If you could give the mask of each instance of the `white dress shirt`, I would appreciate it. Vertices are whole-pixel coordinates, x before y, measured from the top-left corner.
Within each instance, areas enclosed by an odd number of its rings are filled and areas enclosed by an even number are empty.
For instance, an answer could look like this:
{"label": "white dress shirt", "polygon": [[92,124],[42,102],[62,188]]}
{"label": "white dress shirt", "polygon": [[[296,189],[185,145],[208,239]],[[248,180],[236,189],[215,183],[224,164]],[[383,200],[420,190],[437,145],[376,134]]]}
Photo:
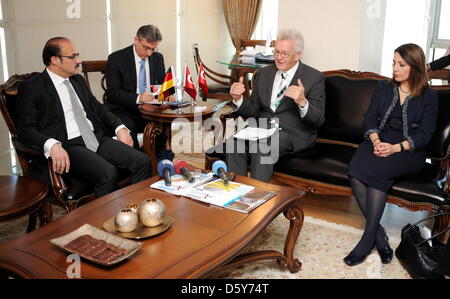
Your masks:
{"label": "white dress shirt", "polygon": [[[280,89],[279,87],[282,79],[281,75],[283,71],[278,70],[275,76],[275,77],[272,90],[271,101],[271,108],[274,112],[276,109],[275,104],[277,100],[277,94],[279,93]],[[286,73],[286,77],[285,81],[286,81],[288,85],[288,87],[291,82],[299,66],[299,62],[297,62],[292,68],[285,72]],[[309,105],[308,100],[307,103],[304,107],[298,106],[300,110],[300,113],[302,118],[306,115],[308,111]],[[241,105],[242,105],[243,101],[243,97],[241,97],[241,99],[237,102],[233,102],[236,106],[238,110]],[[295,85],[297,85],[297,82],[292,82]]]}
{"label": "white dress shirt", "polygon": [[[136,102],[137,104],[139,103],[140,91],[140,75],[141,61],[143,60],[138,54],[136,51],[136,46],[133,46],[133,49],[135,61],[136,71],[137,85],[136,92],[138,95]],[[145,65],[146,79],[146,88],[150,86],[150,79],[149,58],[147,57],[144,64]]]}
{"label": "white dress shirt", "polygon": [[[46,69],[55,87],[57,92],[63,108],[66,126],[67,132],[68,140],[81,136],[79,128],[75,120],[69,93],[68,87],[64,83],[65,80],[69,80],[69,84],[72,86],[69,79],[66,79],[54,73],[48,69]],[[44,147],[44,153],[47,159],[50,157],[51,148],[56,144],[61,142],[55,139],[51,138],[45,142]],[[82,104],[77,94],[77,98],[86,117],[86,113]],[[94,128],[91,121],[87,119],[89,127],[94,131]],[[122,128],[126,128],[123,124],[116,129],[116,134]]]}

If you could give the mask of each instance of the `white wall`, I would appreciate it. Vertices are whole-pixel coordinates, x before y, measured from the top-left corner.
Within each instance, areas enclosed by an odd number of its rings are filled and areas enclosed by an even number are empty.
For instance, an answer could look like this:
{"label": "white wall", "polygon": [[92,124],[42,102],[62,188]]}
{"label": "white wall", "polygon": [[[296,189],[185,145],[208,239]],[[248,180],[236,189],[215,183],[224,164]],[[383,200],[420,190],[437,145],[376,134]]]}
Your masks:
{"label": "white wall", "polygon": [[280,0],[279,5],[278,26],[279,30],[289,28],[295,28],[301,31],[305,38],[305,52],[304,50],[302,61],[322,71],[346,68],[344,69],[358,70],[359,66],[361,31],[363,4],[363,0],[317,0],[313,1],[309,0]]}
{"label": "white wall", "polygon": [[197,76],[193,59],[193,54],[192,45],[196,43],[199,45],[199,52],[203,62],[210,68],[221,73],[230,73],[227,67],[218,63],[217,60],[230,61],[235,50],[230,38],[223,12],[222,0],[183,0],[181,8],[182,9],[181,32],[182,37],[181,46],[181,58],[183,70],[186,60],[195,80]]}

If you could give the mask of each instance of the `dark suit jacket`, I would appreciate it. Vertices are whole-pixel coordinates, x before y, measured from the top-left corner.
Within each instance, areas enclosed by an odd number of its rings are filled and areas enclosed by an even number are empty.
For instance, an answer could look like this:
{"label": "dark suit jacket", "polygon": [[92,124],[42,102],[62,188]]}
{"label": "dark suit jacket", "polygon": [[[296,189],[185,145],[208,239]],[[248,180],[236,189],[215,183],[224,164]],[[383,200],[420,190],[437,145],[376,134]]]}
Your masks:
{"label": "dark suit jacket", "polygon": [[[437,93],[432,89],[428,87],[424,91],[422,96],[411,98],[408,102],[403,104],[407,109],[402,122],[407,123],[407,136],[405,136],[409,142],[413,150],[424,150],[430,141],[436,126],[439,104]],[[373,132],[380,132],[379,128],[391,105],[394,97],[394,86],[388,83],[388,80],[381,80],[378,84],[373,95],[372,100],[364,119],[363,126],[366,137]]]}
{"label": "dark suit jacket", "polygon": [[[33,147],[42,152],[44,151],[43,146],[48,139],[53,138],[63,143],[68,140],[63,108],[56,89],[51,79],[45,69],[40,75],[30,80],[20,84],[18,92],[18,114],[17,129],[19,140],[26,145]],[[115,129],[123,123],[120,120],[95,98],[85,84],[84,78],[78,74],[69,78],[83,106],[88,118],[92,123],[97,137],[115,135]]]}
{"label": "dark suit jacket", "polygon": [[[107,96],[105,102],[112,112],[126,110],[130,113],[140,117],[136,102],[138,94],[136,93],[137,83],[137,78],[133,45],[108,55],[106,74]],[[149,57],[150,83],[155,85],[163,83],[165,72],[165,68],[163,55],[157,52],[155,52]]]}
{"label": "dark suit jacket", "polygon": [[244,100],[242,105],[235,113],[246,118],[267,119],[278,118],[280,126],[284,131],[288,133],[293,144],[294,152],[297,152],[312,146],[317,135],[317,128],[323,124],[325,112],[325,100],[324,77],[322,73],[300,62],[297,70],[290,84],[290,85],[297,85],[300,78],[305,89],[305,95],[309,103],[308,111],[304,118],[301,118],[299,107],[293,100],[287,97],[283,98],[278,108],[273,112],[270,106],[273,84],[277,70],[276,65],[272,65],[262,68],[256,73],[252,93],[250,99]]}
{"label": "dark suit jacket", "polygon": [[[431,70],[436,70],[444,68],[450,65],[450,55],[448,55],[441,58],[430,63]],[[448,80],[450,81],[450,77]]]}

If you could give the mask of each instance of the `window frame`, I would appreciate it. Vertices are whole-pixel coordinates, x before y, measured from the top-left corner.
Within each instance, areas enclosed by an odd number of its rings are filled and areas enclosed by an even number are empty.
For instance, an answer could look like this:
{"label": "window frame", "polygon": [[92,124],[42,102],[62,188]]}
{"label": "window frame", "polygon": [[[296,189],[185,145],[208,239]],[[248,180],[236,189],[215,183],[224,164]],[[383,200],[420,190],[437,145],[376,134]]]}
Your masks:
{"label": "window frame", "polygon": [[431,17],[432,19],[432,32],[431,39],[430,48],[433,49],[433,54],[435,48],[443,48],[447,49],[447,48],[450,43],[450,39],[440,39],[438,38],[440,26],[441,13],[442,9],[442,0],[435,0],[434,6]]}

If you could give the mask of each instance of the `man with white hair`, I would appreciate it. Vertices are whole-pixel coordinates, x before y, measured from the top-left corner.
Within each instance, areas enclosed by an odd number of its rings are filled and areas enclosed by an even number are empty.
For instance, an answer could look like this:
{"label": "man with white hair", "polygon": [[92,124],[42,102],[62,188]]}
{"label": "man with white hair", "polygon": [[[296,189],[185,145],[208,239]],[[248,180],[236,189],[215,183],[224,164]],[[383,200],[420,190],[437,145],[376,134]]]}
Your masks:
{"label": "man with white hair", "polygon": [[[298,152],[312,147],[317,135],[317,128],[324,123],[325,104],[324,76],[317,70],[301,62],[301,58],[304,47],[304,40],[302,34],[293,28],[279,32],[275,45],[274,54],[275,64],[262,68],[256,73],[252,86],[252,93],[249,99],[243,99],[245,88],[242,78],[231,86],[230,92],[237,114],[245,118],[255,118],[261,125],[261,121],[268,123],[277,123],[278,131],[277,137],[278,145],[278,157],[289,154]],[[258,150],[253,154],[247,143],[245,153],[239,151],[239,146],[232,152],[226,152],[226,159],[229,171],[245,176],[247,172],[247,165],[248,155],[250,155],[252,178],[266,182],[270,181],[273,171],[273,165],[278,159],[268,163],[264,158],[269,154]],[[271,150],[276,145],[272,136]]]}

